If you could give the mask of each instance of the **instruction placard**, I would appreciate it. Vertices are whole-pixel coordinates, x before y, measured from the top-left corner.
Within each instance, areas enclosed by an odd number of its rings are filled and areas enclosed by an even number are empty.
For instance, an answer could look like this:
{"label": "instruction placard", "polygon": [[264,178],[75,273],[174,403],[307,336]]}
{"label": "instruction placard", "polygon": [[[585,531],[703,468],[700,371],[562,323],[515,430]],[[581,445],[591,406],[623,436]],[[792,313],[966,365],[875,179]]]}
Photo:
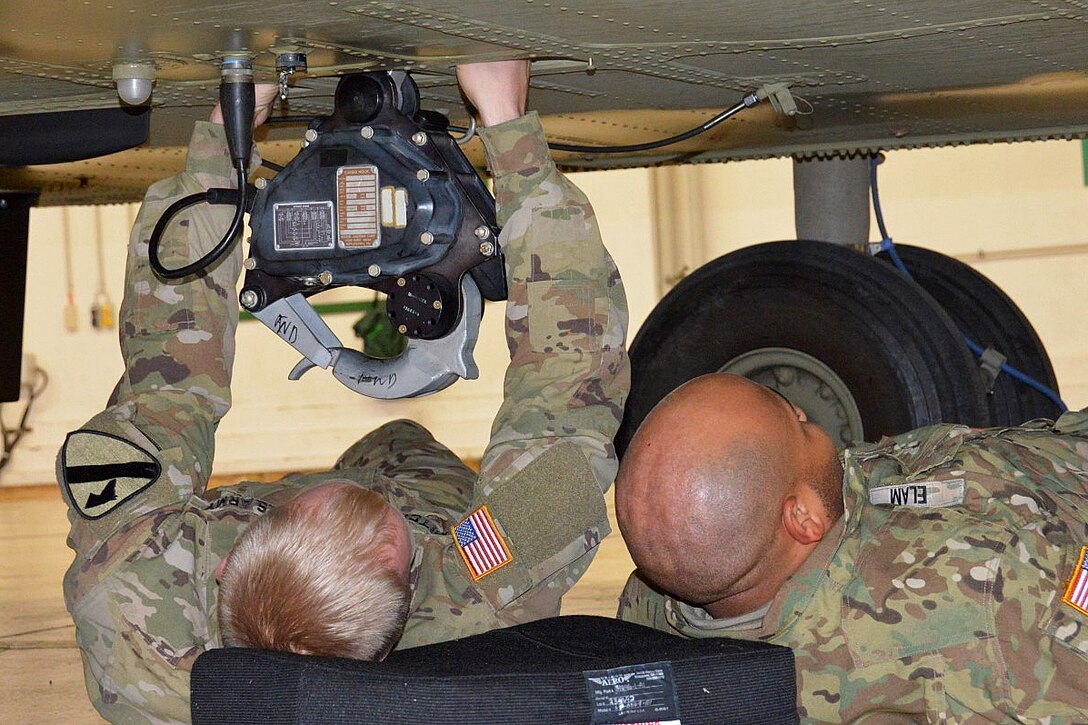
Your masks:
{"label": "instruction placard", "polygon": [[379,179],[377,166],[372,165],[344,166],[337,169],[337,203],[338,241],[341,247],[350,249],[373,248],[380,246],[381,240],[379,209]]}

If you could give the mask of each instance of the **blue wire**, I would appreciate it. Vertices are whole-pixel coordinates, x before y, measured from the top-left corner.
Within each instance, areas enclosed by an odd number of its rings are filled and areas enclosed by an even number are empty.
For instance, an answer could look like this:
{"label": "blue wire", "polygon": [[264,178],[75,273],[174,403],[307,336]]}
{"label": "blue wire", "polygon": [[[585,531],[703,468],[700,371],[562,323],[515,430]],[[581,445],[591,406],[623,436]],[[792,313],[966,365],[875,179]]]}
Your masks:
{"label": "blue wire", "polygon": [[[887,232],[880,204],[877,180],[877,167],[880,162],[878,155],[873,155],[870,161],[870,186],[874,212],[881,236],[880,249],[887,252],[894,266],[908,279],[913,278],[897,251],[894,242]],[[1066,412],[1068,408],[1057,392],[1027,375],[1005,362],[1001,364],[1000,370],[1016,380],[1040,393],[1056,404],[1061,412]],[[981,358],[985,351],[980,345],[964,334],[964,341],[969,350],[977,357]]]}

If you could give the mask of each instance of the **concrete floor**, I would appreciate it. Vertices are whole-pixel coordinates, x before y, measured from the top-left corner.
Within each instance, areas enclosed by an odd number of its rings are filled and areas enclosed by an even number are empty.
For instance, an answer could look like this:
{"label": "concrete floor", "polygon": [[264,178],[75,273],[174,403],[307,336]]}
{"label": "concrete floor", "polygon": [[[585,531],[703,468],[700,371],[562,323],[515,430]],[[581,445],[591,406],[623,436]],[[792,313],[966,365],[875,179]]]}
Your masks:
{"label": "concrete floor", "polygon": [[[68,530],[65,507],[55,486],[0,489],[0,723],[19,725],[64,723],[68,725],[103,722],[91,707],[84,686],[80,656],[74,640],[74,627],[64,607],[60,581],[73,556],[64,541]],[[609,495],[609,512],[614,533],[603,542],[594,565],[564,600],[563,614],[592,614],[611,616],[615,613],[617,597],[633,566],[616,527],[612,502]],[[227,484],[239,479],[217,481]]]}

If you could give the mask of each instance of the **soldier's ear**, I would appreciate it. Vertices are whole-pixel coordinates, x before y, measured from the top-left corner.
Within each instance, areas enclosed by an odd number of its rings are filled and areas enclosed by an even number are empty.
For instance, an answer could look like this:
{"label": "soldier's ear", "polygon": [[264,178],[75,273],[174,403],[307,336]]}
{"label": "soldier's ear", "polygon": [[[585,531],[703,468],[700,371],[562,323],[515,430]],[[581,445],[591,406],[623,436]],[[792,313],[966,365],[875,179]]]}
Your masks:
{"label": "soldier's ear", "polygon": [[231,555],[232,551],[227,553],[220,562],[217,567],[215,573],[215,577],[217,584],[221,582],[225,569]]}
{"label": "soldier's ear", "polygon": [[813,505],[813,502],[807,501],[805,496],[789,495],[782,504],[782,526],[793,540],[802,545],[812,545],[822,540],[828,529],[828,523],[822,506]]}

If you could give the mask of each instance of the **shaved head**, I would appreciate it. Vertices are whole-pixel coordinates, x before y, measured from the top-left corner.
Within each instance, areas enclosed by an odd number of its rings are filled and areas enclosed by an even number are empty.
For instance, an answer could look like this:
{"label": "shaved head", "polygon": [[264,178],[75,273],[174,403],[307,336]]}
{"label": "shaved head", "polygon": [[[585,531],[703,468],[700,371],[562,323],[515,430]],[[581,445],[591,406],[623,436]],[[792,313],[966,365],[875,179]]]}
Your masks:
{"label": "shaved head", "polygon": [[728,599],[741,609],[763,598],[778,578],[788,577],[823,533],[842,514],[841,470],[835,449],[827,435],[774,391],[732,374],[710,374],[687,382],[659,403],[641,425],[626,451],[616,485],[617,516],[627,545],[643,576],[656,586],[686,602],[702,606]]}

